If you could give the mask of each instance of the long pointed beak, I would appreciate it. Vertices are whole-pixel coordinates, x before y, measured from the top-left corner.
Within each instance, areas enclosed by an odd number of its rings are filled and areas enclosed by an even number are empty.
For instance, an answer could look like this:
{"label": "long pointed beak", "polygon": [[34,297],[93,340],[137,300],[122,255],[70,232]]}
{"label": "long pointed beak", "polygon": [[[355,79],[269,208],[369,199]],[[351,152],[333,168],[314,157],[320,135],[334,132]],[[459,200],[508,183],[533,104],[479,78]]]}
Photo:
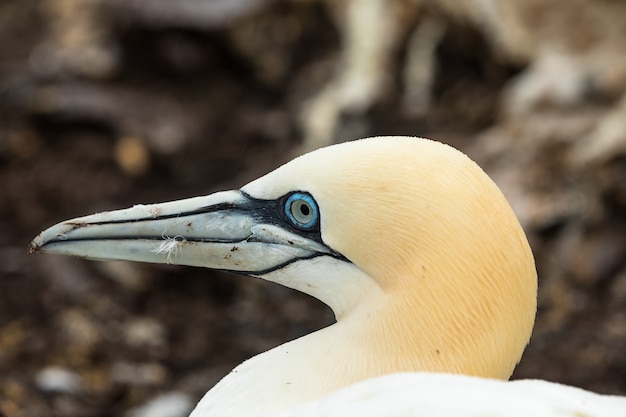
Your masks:
{"label": "long pointed beak", "polygon": [[309,259],[321,255],[340,256],[313,236],[305,236],[281,223],[279,201],[271,200],[257,200],[239,191],[225,191],[206,196],[150,205],[138,205],[128,209],[99,213],[62,222],[47,229],[37,236],[30,245],[29,252],[41,252],[74,256],[98,260],[122,260],[183,265],[198,266],[253,275],[261,275],[301,259]]}

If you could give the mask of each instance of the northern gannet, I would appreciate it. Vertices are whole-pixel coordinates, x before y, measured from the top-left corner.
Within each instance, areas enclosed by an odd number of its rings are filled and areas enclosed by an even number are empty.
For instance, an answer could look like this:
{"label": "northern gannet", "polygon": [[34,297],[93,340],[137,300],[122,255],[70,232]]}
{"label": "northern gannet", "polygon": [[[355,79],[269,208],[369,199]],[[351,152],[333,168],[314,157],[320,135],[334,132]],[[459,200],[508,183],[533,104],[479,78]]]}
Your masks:
{"label": "northern gannet", "polygon": [[[35,238],[29,250],[101,260],[124,260],[199,266],[263,278],[309,294],[333,308],[337,323],[256,356],[240,364],[205,395],[191,415],[195,417],[258,416],[300,409],[306,403],[363,380],[363,384],[345,388],[358,393],[388,391],[402,374],[382,378],[382,387],[374,377],[403,372],[419,372],[413,378],[443,378],[432,373],[460,374],[493,379],[508,379],[529,340],[536,312],[537,278],[532,252],[521,226],[502,193],[477,164],[455,148],[430,140],[406,137],[376,137],[335,145],[305,154],[237,190],[159,204],[145,205],[68,220],[51,227]],[[415,387],[407,401],[438,395],[443,406],[449,405],[450,391],[471,383],[473,378],[447,375],[455,382],[444,392],[431,391],[428,383]],[[319,404],[332,404],[335,393]]]}

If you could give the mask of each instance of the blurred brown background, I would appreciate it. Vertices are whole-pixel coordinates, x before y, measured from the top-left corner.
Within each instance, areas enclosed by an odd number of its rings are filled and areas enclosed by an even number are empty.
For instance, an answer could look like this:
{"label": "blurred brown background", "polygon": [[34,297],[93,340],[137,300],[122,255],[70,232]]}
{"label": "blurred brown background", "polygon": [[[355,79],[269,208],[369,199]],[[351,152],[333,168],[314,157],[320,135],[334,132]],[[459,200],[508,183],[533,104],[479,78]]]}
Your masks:
{"label": "blurred brown background", "polygon": [[385,134],[426,136],[455,145],[474,157],[501,186],[523,223],[536,256],[540,280],[538,319],[534,336],[514,377],[548,379],[602,392],[626,394],[626,2],[614,0],[463,0],[290,0],[11,0],[0,2],[0,227],[0,394],[0,415],[8,417],[65,416],[183,417],[207,389],[244,358],[333,322],[331,312],[315,300],[273,284],[199,269],[158,265],[86,262],[69,258],[26,254],[26,246],[39,231],[61,220],[98,211],[201,194],[239,186],[305,150],[360,137]]}

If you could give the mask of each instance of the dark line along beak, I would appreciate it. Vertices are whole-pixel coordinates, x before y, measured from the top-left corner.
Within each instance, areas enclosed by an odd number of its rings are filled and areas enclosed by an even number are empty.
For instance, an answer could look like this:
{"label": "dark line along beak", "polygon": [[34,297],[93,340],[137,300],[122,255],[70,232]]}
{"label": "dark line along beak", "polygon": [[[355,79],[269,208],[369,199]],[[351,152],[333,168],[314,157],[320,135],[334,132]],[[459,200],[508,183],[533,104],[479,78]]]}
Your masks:
{"label": "dark line along beak", "polygon": [[320,235],[302,232],[291,227],[281,219],[281,200],[256,200],[239,191],[226,191],[210,195],[151,205],[137,205],[131,208],[86,216],[62,222],[47,229],[35,238],[29,248],[29,252],[41,252],[74,256],[97,260],[122,260],[183,265],[198,266],[253,275],[261,275],[301,259],[307,259],[322,255],[344,258],[322,243]]}

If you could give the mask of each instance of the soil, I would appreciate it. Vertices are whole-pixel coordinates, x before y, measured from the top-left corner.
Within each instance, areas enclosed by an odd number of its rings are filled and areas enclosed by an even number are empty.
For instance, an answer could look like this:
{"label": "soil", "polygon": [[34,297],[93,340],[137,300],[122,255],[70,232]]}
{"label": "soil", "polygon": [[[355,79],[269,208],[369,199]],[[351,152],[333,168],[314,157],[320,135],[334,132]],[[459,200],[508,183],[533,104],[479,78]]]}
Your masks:
{"label": "soil", "polygon": [[[308,133],[301,120],[309,100],[326,87],[341,68],[341,55],[345,47],[342,15],[332,1],[216,1],[208,11],[187,14],[173,2],[109,2],[70,0],[24,0],[0,3],[0,225],[4,231],[0,237],[0,415],[8,417],[133,415],[131,411],[166,393],[182,393],[193,403],[237,363],[255,354],[334,322],[331,310],[314,299],[268,282],[196,268],[162,265],[89,262],[72,258],[26,254],[27,245],[38,233],[56,222],[95,212],[198,195],[240,186],[299,154]],[[403,63],[407,58],[408,29],[400,31],[389,69],[391,83],[363,110],[347,109],[340,114],[332,143],[380,134],[428,136],[467,151],[492,174],[519,213],[535,253],[540,280],[539,307],[536,332],[513,378],[543,378],[605,393],[626,395],[626,151],[618,147],[597,163],[571,167],[566,160],[578,137],[590,131],[616,108],[625,89],[600,90],[571,105],[545,100],[522,117],[503,111],[506,94],[535,61],[504,58],[481,30],[441,8],[422,12],[446,22],[446,31],[436,48],[437,65],[428,110],[414,115],[403,110]],[[411,8],[409,28],[425,19]]]}

